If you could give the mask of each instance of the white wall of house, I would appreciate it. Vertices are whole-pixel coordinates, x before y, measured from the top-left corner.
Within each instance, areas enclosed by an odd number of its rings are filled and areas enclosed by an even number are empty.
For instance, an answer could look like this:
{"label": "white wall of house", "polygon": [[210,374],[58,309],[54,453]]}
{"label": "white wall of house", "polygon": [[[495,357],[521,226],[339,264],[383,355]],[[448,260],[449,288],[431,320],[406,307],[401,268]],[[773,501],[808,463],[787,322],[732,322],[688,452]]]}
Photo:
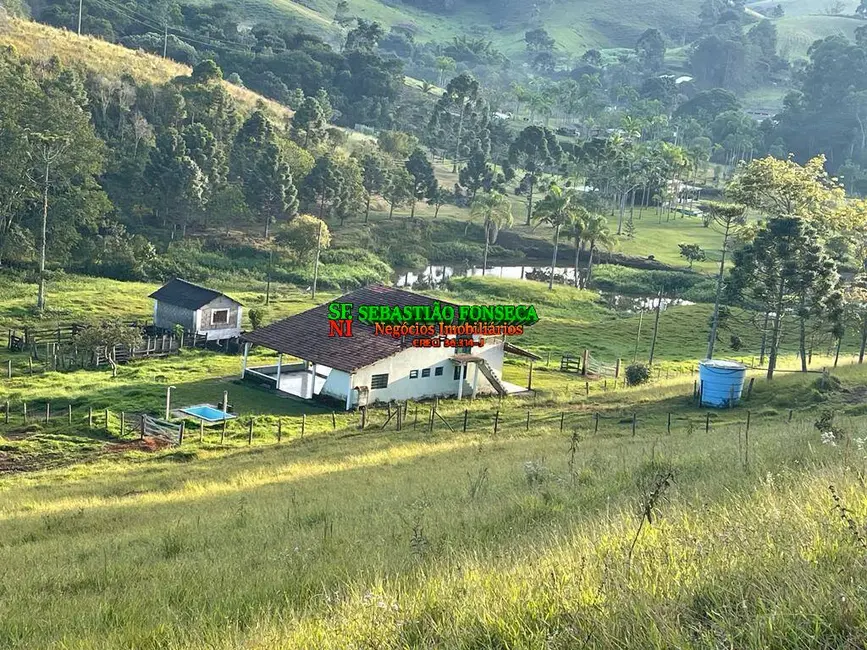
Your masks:
{"label": "white wall of house", "polygon": [[[455,366],[452,359],[456,352],[455,348],[418,348],[410,347],[398,353],[355,372],[353,376],[352,386],[366,386],[370,388],[369,403],[424,398],[457,396],[459,381],[454,378]],[[504,353],[502,339],[488,338],[483,348],[473,348],[472,354],[484,358],[500,378],[502,376]],[[339,399],[346,399],[346,374],[333,371],[323,393]],[[471,363],[466,373],[462,394],[467,397],[471,396],[474,370]],[[493,387],[479,371],[477,392],[484,394],[495,392]],[[373,375],[389,374],[387,388],[375,389],[371,386]],[[419,371],[416,378],[410,378],[412,371]],[[442,373],[438,376],[435,370],[442,367]],[[354,394],[352,404],[356,403],[358,394]],[[424,377],[424,370],[429,370],[429,376]]]}

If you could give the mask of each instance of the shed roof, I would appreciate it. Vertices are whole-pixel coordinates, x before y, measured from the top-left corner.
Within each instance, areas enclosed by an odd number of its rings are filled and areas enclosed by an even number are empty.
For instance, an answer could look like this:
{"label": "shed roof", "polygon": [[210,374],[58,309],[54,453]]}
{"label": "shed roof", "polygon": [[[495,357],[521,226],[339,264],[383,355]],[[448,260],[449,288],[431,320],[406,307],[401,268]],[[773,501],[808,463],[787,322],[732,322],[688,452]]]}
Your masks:
{"label": "shed roof", "polygon": [[377,285],[357,290],[332,301],[265,327],[246,333],[243,338],[252,343],[341,371],[352,372],[365,367],[399,352],[406,347],[399,339],[375,335],[375,326],[353,321],[353,338],[329,337],[328,303],[332,302],[349,303],[356,305],[380,305],[396,307],[433,305],[436,301],[443,305],[458,305],[400,289]]}
{"label": "shed roof", "polygon": [[155,300],[187,309],[196,310],[208,304],[217,298],[223,296],[239,305],[243,304],[219,291],[206,288],[175,277],[170,281],[149,296]]}

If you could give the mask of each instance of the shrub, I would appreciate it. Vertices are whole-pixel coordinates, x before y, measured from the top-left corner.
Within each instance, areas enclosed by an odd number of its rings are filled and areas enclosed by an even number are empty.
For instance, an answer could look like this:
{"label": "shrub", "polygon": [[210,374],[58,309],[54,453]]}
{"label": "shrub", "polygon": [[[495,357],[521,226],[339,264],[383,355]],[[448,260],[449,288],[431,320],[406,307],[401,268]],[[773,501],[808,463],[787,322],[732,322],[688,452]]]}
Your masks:
{"label": "shrub", "polygon": [[259,329],[262,325],[264,320],[265,314],[263,309],[258,308],[254,308],[249,311],[249,315],[251,326],[253,330]]}
{"label": "shrub", "polygon": [[629,365],[626,369],[625,373],[627,384],[630,386],[636,386],[646,383],[650,380],[651,372],[649,367],[644,364],[636,363]]}

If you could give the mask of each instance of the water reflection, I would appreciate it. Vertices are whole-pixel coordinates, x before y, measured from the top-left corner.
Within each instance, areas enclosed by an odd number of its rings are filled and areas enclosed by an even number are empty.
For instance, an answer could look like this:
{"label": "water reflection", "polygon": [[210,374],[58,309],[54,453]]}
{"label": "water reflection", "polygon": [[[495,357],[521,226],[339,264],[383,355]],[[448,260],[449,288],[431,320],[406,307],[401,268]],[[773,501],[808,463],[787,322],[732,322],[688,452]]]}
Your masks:
{"label": "water reflection", "polygon": [[[404,272],[397,277],[396,286],[405,288],[428,289],[440,287],[451,277],[475,277],[483,275],[481,267],[464,267],[431,265],[419,272]],[[610,309],[624,313],[635,313],[654,310],[657,304],[657,296],[632,296],[600,292],[600,299]],[[550,274],[550,266],[495,266],[487,268],[486,276],[510,279],[527,279],[547,282]],[[574,284],[575,273],[574,268],[557,267],[555,281],[561,284]],[[665,311],[668,307],[694,305],[690,301],[674,298],[662,298],[661,309]]]}
{"label": "water reflection", "polygon": [[[404,272],[399,275],[396,282],[396,287],[409,288],[432,288],[440,285],[452,277],[472,277],[483,276],[482,268],[474,266],[468,267],[444,266],[431,265],[419,272]],[[488,267],[484,274],[486,276],[510,279],[547,279],[550,272],[550,266],[494,266]],[[574,284],[575,273],[573,268],[559,267],[556,270],[556,280]]]}

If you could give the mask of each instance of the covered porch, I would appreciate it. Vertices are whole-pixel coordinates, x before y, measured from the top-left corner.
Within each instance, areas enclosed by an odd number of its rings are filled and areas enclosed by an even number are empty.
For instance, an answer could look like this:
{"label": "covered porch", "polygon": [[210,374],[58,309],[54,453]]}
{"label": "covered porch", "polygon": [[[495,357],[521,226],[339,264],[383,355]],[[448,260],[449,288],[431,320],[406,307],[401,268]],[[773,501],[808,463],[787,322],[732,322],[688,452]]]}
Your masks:
{"label": "covered porch", "polygon": [[241,379],[258,383],[265,385],[279,392],[301,399],[312,399],[321,393],[332,371],[329,367],[304,360],[285,363],[283,353],[278,353],[275,364],[253,367],[248,364],[249,344],[245,344],[242,364]]}

